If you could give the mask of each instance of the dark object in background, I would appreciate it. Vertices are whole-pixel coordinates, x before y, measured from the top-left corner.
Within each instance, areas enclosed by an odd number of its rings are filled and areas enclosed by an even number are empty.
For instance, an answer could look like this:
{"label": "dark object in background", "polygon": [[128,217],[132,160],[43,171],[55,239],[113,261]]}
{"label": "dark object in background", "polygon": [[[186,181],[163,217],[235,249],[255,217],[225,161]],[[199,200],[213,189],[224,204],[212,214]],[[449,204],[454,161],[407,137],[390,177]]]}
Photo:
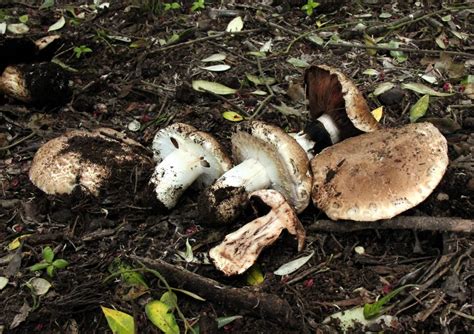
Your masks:
{"label": "dark object in background", "polygon": [[401,103],[405,95],[405,92],[401,89],[397,87],[394,87],[378,96],[378,100],[384,105],[387,106],[391,106],[396,104],[400,104],[401,106]]}
{"label": "dark object in background", "polygon": [[[346,4],[346,0],[318,0],[319,6],[315,8],[315,12],[320,14],[323,13],[328,13],[339,10],[339,9]],[[308,2],[305,0],[275,0],[272,5],[276,6],[279,5],[291,7],[301,7]]]}

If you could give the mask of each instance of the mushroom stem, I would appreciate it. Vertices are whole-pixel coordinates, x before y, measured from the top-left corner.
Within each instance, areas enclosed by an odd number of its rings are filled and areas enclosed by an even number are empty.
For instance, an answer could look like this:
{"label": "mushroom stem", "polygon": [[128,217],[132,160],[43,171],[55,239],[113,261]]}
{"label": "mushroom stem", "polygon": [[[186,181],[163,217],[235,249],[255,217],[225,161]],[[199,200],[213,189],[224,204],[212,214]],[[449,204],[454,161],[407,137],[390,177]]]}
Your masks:
{"label": "mushroom stem", "polygon": [[187,151],[175,150],[164,159],[156,168],[150,181],[155,185],[155,191],[158,199],[166,208],[170,209],[174,207],[180,197],[189,186],[203,173],[205,167],[210,165],[202,157],[194,155]]}
{"label": "mushroom stem", "polygon": [[312,140],[304,131],[301,131],[297,133],[289,133],[290,136],[294,138],[297,142],[305,151],[309,160],[311,160],[314,156],[313,152],[316,141]]}
{"label": "mushroom stem", "polygon": [[251,192],[256,190],[268,188],[272,184],[264,166],[256,159],[248,159],[224,173],[216,182],[220,187],[244,187],[247,192]]}

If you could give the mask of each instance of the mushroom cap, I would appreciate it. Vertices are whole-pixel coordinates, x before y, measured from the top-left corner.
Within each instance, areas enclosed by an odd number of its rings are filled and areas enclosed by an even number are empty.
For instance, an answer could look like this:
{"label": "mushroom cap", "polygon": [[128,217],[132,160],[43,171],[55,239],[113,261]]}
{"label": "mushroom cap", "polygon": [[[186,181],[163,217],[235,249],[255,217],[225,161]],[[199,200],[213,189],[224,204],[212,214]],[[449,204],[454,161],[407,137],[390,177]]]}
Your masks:
{"label": "mushroom cap", "polygon": [[284,132],[281,128],[259,121],[246,121],[238,124],[233,132],[231,140],[234,159],[238,162],[251,158],[259,161],[266,169],[271,182],[271,187],[281,193],[294,208],[298,213],[303,211],[309,203],[311,191],[311,173],[309,167],[309,162],[306,153],[293,137]]}
{"label": "mushroom cap", "polygon": [[[365,99],[354,83],[338,70],[328,65],[313,65],[306,70],[305,75],[305,80],[311,116],[314,120],[322,115],[326,108],[337,108],[340,103],[341,94],[344,101],[346,113],[349,119],[356,129],[365,132],[375,131],[381,127],[380,125],[372,115]],[[324,98],[320,96],[322,92],[330,95]],[[332,75],[336,75],[338,83],[331,78]],[[310,88],[317,86],[321,89],[314,90]],[[326,76],[324,72],[329,72],[329,77]]]}
{"label": "mushroom cap", "polygon": [[91,132],[80,130],[72,130],[45,143],[36,153],[29,172],[29,177],[33,184],[48,194],[71,194],[77,186],[96,197],[100,194],[100,190],[107,186],[107,181],[122,168],[130,167],[151,162],[145,153],[144,147],[131,139],[121,140],[122,134],[114,130],[105,128],[100,128]]}
{"label": "mushroom cap", "polygon": [[430,123],[415,123],[398,128],[381,130],[351,138],[336,144],[324,150],[311,161],[313,176],[312,198],[315,205],[326,213],[328,217],[335,220],[342,219],[361,221],[373,221],[381,219],[388,219],[415,206],[427,198],[441,180],[448,166],[447,143],[443,135]]}
{"label": "mushroom cap", "polygon": [[200,157],[209,164],[210,168],[207,168],[198,178],[195,183],[199,187],[205,187],[211,184],[226,171],[232,168],[232,162],[219,142],[211,135],[205,132],[200,131],[192,126],[184,123],[175,123],[158,131],[153,140],[152,149],[154,154],[154,158],[159,164],[167,156],[177,149],[181,149]]}
{"label": "mushroom cap", "polygon": [[21,101],[25,102],[29,102],[31,99],[31,95],[26,83],[22,72],[20,68],[15,66],[7,66],[4,70],[0,78],[0,91]]}

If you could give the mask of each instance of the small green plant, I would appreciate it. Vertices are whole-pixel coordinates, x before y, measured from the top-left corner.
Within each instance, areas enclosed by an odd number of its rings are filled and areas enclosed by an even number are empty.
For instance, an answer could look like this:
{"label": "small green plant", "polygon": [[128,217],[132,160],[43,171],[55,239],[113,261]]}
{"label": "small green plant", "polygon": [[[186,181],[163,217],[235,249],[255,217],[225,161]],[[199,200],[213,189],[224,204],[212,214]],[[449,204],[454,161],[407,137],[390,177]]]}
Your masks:
{"label": "small green plant", "polygon": [[205,9],[205,1],[203,0],[197,0],[192,3],[191,11],[194,12],[203,9]]}
{"label": "small green plant", "polygon": [[36,271],[40,271],[45,269],[49,277],[54,277],[55,271],[59,269],[64,269],[69,265],[68,261],[62,259],[58,259],[54,260],[55,256],[54,251],[48,246],[42,249],[42,254],[43,260],[40,262],[28,268],[32,272]]}
{"label": "small green plant", "polygon": [[314,9],[320,5],[318,2],[314,2],[313,0],[307,0],[307,2],[301,9],[305,11],[308,16],[311,16],[313,13]]}
{"label": "small green plant", "polygon": [[74,47],[73,51],[75,56],[75,57],[79,59],[83,54],[90,53],[92,52],[92,49],[91,49],[85,45],[80,45],[82,46]]}
{"label": "small green plant", "polygon": [[170,3],[165,3],[164,6],[164,10],[167,11],[172,10],[176,10],[181,8],[181,4],[177,2],[174,2]]}

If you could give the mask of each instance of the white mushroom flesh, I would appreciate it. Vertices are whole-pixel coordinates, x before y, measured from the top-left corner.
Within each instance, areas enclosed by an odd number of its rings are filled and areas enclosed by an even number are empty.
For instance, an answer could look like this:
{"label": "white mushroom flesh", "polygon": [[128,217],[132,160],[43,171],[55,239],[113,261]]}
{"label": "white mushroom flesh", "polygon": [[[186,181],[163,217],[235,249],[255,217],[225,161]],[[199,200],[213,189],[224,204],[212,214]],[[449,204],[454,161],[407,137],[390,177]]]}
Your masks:
{"label": "white mushroom flesh", "polygon": [[231,169],[223,175],[215,182],[219,184],[219,187],[244,187],[247,192],[251,192],[259,189],[263,189],[267,188],[271,185],[271,181],[267,174],[266,168],[257,160],[251,158],[244,161]]}

